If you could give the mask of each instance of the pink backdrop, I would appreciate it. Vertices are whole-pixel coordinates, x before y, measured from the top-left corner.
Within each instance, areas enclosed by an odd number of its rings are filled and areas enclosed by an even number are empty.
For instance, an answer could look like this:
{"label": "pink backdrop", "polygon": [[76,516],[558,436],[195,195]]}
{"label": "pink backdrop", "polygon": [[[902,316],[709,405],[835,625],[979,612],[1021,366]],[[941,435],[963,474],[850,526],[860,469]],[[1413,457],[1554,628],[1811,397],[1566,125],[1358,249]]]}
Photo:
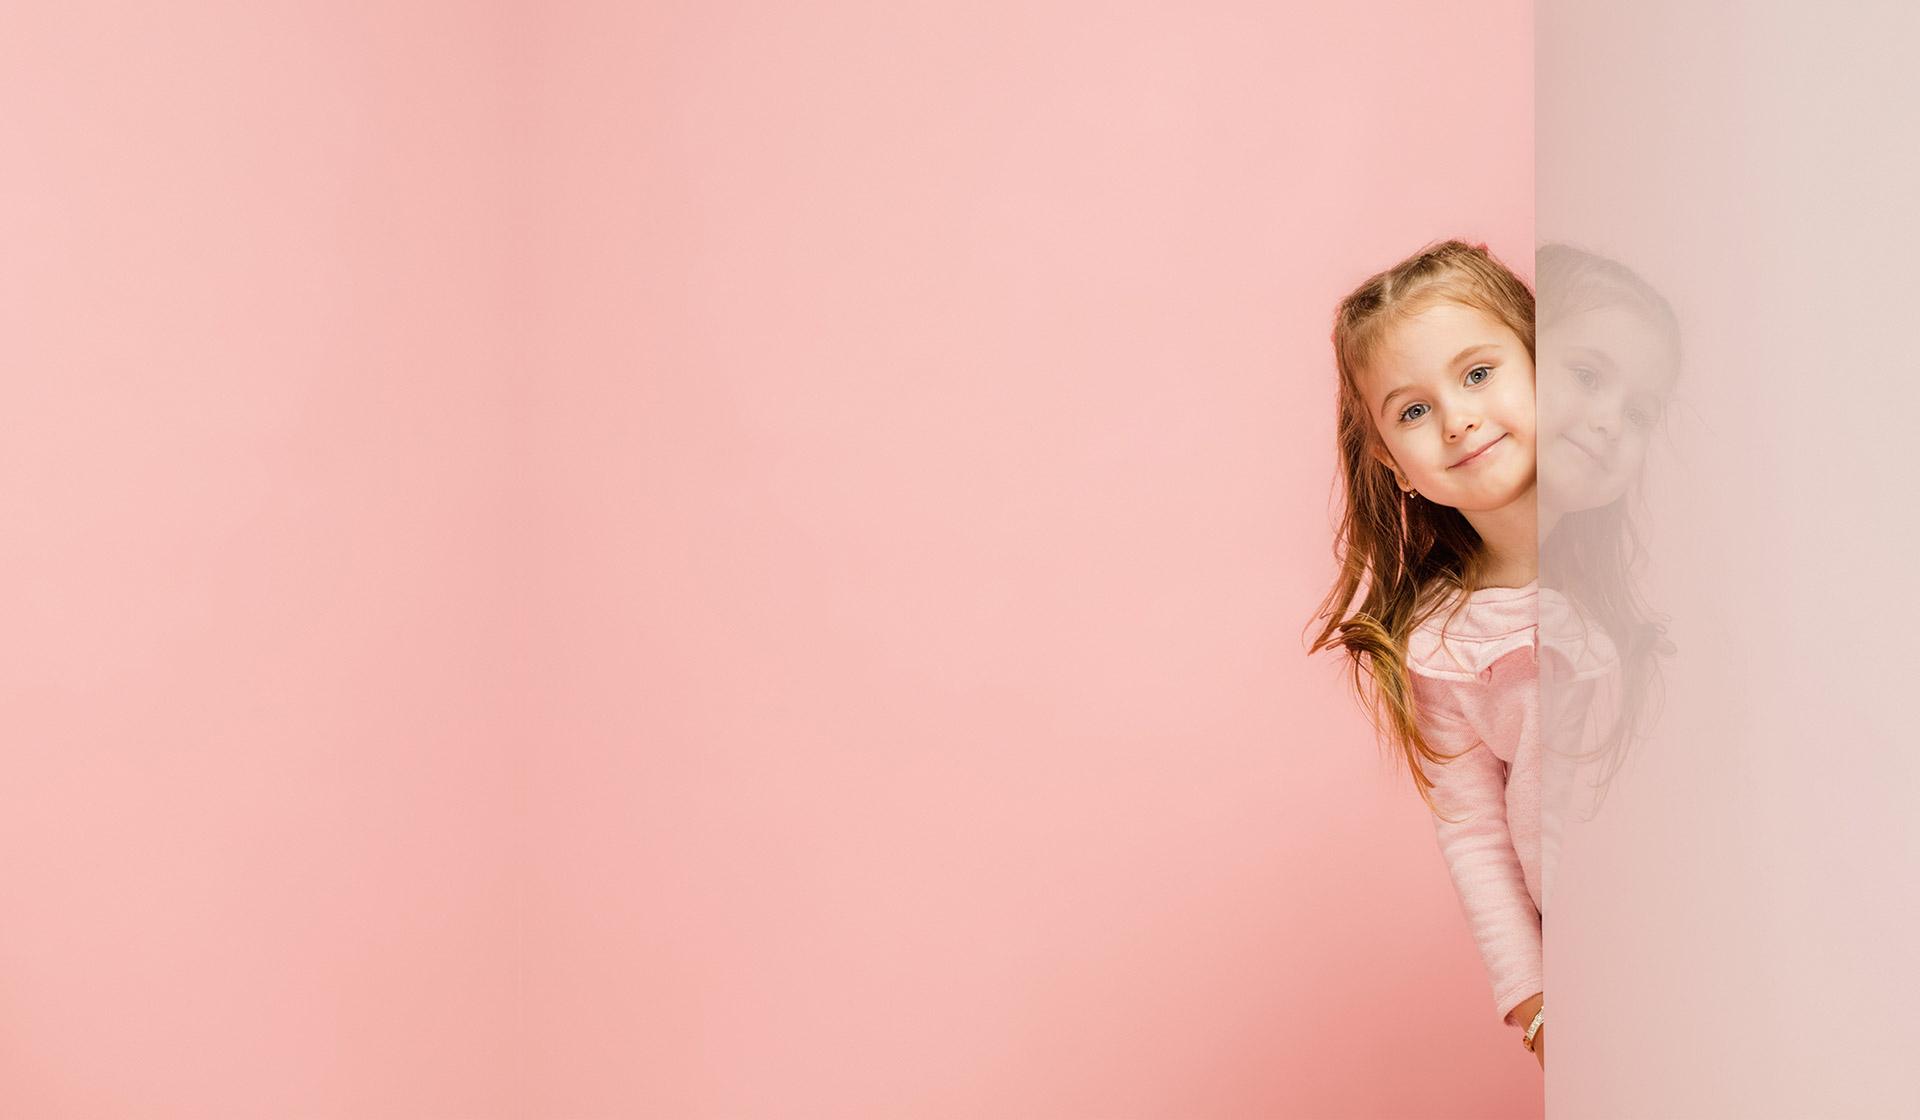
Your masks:
{"label": "pink backdrop", "polygon": [[1506,1],[1465,7],[1037,4],[574,5],[12,4],[0,29],[5,369],[6,659],[0,692],[0,1112],[25,1117],[392,1116],[1477,1117],[1538,1115],[1541,1075],[1500,1023],[1418,798],[1382,761],[1333,661],[1308,662],[1301,632],[1330,575],[1331,305],[1368,272],[1438,236],[1481,238],[1525,271],[1532,245],[1531,15]]}

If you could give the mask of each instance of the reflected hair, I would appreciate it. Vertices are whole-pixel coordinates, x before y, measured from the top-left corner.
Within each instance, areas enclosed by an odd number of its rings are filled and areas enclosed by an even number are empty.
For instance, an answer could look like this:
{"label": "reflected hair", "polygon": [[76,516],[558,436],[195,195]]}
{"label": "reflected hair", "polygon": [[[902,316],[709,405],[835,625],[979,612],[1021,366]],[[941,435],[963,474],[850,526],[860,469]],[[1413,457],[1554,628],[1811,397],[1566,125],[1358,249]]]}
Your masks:
{"label": "reflected hair", "polygon": [[[1677,651],[1667,636],[1666,615],[1653,611],[1642,595],[1640,570],[1645,560],[1644,539],[1634,505],[1644,501],[1644,469],[1632,489],[1607,505],[1563,514],[1542,545],[1541,564],[1542,585],[1561,588],[1580,615],[1603,628],[1620,658],[1619,684],[1607,725],[1591,750],[1578,752],[1548,745],[1568,757],[1599,762],[1592,813],[1597,813],[1632,743],[1646,735],[1664,693],[1661,660]],[[1623,308],[1648,325],[1665,345],[1677,377],[1682,350],[1678,319],[1668,300],[1636,272],[1619,261],[1567,243],[1549,243],[1536,250],[1536,282],[1540,331],[1550,339],[1556,324],[1577,314]]]}

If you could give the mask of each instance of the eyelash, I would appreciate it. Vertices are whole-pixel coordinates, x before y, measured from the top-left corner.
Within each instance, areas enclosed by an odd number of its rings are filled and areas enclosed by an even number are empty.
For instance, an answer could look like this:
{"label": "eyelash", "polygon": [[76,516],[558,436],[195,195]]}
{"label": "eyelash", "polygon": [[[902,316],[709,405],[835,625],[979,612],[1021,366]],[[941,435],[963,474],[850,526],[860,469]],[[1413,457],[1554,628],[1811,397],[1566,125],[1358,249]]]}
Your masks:
{"label": "eyelash", "polygon": [[[1471,368],[1467,371],[1469,375],[1477,370],[1483,370],[1487,371],[1487,377],[1474,384],[1479,385],[1484,384],[1492,375],[1493,370],[1491,366],[1483,364]],[[1416,407],[1421,407],[1422,402],[1416,402],[1405,407],[1399,415],[1400,421],[1404,423],[1409,422],[1406,414]]]}

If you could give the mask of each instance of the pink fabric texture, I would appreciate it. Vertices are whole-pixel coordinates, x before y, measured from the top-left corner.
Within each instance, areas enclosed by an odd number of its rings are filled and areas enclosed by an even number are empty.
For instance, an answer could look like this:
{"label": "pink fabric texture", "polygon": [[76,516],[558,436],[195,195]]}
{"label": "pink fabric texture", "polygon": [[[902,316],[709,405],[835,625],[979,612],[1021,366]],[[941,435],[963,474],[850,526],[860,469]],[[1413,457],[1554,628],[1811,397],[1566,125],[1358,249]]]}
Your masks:
{"label": "pink fabric texture", "polygon": [[1432,747],[1458,758],[1424,767],[1434,783],[1436,836],[1488,974],[1497,1013],[1507,1022],[1516,1006],[1542,988],[1543,867],[1542,744],[1540,713],[1541,622],[1546,621],[1548,655],[1568,658],[1554,679],[1579,679],[1605,674],[1615,660],[1609,643],[1581,625],[1565,599],[1550,588],[1543,594],[1537,579],[1521,587],[1489,587],[1471,592],[1455,617],[1449,603],[1411,632],[1407,654],[1417,720]]}

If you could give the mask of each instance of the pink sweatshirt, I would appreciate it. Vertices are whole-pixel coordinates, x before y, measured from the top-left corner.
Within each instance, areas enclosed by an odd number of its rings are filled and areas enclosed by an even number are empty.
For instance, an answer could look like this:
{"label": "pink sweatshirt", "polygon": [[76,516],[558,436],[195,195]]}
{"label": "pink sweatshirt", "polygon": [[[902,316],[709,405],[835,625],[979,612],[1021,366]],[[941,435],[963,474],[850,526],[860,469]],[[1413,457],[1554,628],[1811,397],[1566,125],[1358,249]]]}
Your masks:
{"label": "pink sweatshirt", "polygon": [[[1417,719],[1430,744],[1442,752],[1466,752],[1446,764],[1426,763],[1437,808],[1460,823],[1434,818],[1439,845],[1487,971],[1497,1012],[1506,1021],[1519,1003],[1543,989],[1542,952],[1543,877],[1542,762],[1540,711],[1541,624],[1544,612],[1555,681],[1602,676],[1614,666],[1613,648],[1602,633],[1582,625],[1563,597],[1534,580],[1519,588],[1490,587],[1471,592],[1459,615],[1447,624],[1448,604],[1409,635],[1408,660]],[[1548,830],[1557,834],[1558,813],[1551,813]]]}

